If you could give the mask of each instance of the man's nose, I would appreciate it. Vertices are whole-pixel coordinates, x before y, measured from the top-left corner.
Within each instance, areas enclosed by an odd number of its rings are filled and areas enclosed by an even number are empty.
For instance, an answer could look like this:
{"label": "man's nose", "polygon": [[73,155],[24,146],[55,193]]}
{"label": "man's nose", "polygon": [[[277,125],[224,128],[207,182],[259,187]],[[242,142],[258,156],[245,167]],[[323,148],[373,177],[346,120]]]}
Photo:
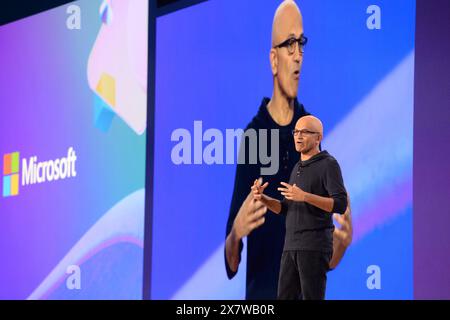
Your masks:
{"label": "man's nose", "polygon": [[302,49],[299,43],[297,42],[295,47],[294,54],[294,58],[296,62],[300,62],[301,58],[302,60],[303,54]]}

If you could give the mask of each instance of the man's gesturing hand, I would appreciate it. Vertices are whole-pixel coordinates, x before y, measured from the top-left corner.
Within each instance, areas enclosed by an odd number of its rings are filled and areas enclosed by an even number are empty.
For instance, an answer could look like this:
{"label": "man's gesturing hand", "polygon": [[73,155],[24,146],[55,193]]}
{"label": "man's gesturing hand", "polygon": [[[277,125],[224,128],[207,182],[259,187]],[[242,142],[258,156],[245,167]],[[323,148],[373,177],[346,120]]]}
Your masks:
{"label": "man's gesturing hand", "polygon": [[247,197],[243,203],[234,221],[234,230],[238,239],[241,239],[245,237],[255,229],[262,225],[266,221],[264,216],[267,211],[267,208],[261,201],[253,199],[252,191]]}
{"label": "man's gesturing hand", "polygon": [[333,241],[338,242],[345,247],[347,247],[351,244],[352,240],[353,230],[352,225],[351,214],[350,203],[348,203],[347,209],[343,215],[333,214],[334,219],[341,225],[335,228],[333,234]]}
{"label": "man's gesturing hand", "polygon": [[303,190],[296,186],[296,184],[292,185],[292,186],[287,183],[283,182],[279,183],[285,187],[279,187],[278,189],[285,198],[289,200],[303,202],[305,201],[305,194],[306,194]]}
{"label": "man's gesturing hand", "polygon": [[263,193],[265,189],[268,185],[268,182],[264,183],[261,187],[261,184],[260,179],[256,179],[254,182],[253,186],[251,188],[253,196],[253,199],[258,200],[263,200]]}

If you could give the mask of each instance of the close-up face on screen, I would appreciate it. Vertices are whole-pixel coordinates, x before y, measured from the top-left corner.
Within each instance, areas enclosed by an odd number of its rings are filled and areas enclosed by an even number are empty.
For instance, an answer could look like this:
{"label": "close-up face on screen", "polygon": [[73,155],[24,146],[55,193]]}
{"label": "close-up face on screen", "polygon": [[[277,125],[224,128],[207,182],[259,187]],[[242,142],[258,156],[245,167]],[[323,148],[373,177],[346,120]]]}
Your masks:
{"label": "close-up face on screen", "polygon": [[[448,58],[449,4],[443,0],[356,1],[326,0],[80,0],[56,1],[4,10],[0,22],[0,166],[2,171],[0,206],[0,300],[183,300],[170,306],[179,315],[212,316],[220,311],[191,301],[364,300],[450,299],[446,229],[450,215],[445,203],[450,190],[450,168],[447,163],[449,135]],[[271,308],[288,308],[261,303],[259,314],[275,314]]]}

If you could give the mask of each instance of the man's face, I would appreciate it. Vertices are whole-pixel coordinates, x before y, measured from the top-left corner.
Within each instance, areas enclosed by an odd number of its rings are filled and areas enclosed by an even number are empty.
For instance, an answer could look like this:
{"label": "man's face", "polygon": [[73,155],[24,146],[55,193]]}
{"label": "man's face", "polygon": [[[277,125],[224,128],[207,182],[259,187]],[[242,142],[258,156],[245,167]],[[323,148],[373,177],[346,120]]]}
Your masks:
{"label": "man's face", "polygon": [[[303,54],[300,50],[298,43],[293,43],[294,51],[291,53],[287,46],[274,48],[276,58],[275,73],[280,89],[289,99],[293,99],[297,97],[300,73],[303,60]],[[275,45],[276,46],[291,38],[298,39],[303,35],[303,28],[302,19],[298,11],[287,9],[278,25],[278,29],[276,33],[277,37]]]}
{"label": "man's face", "polygon": [[311,126],[307,123],[297,122],[294,132],[294,139],[296,151],[300,153],[306,154],[312,150],[313,150],[319,146],[321,137],[320,132],[318,132]]}
{"label": "man's face", "polygon": [[[278,54],[278,71],[277,76],[279,85],[282,91],[288,98],[293,99],[297,97],[299,80],[303,57],[299,50],[296,44],[296,48],[293,54],[289,54],[287,47],[277,48]],[[299,38],[301,36],[296,34],[295,38]]]}

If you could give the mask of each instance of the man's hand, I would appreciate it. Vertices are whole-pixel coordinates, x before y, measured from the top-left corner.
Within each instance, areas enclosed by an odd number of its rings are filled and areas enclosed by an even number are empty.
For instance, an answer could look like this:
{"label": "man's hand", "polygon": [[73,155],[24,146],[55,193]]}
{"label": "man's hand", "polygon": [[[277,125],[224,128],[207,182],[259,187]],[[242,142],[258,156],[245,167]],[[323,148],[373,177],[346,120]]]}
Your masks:
{"label": "man's hand", "polygon": [[253,194],[251,191],[243,203],[234,221],[233,228],[236,236],[238,240],[239,240],[245,237],[255,229],[262,225],[266,221],[264,216],[267,211],[267,208],[261,201],[253,199]]}
{"label": "man's hand", "polygon": [[336,268],[342,259],[347,249],[350,245],[352,241],[353,230],[352,226],[352,222],[350,200],[348,196],[348,205],[346,210],[343,215],[333,214],[334,219],[340,224],[339,228],[335,227],[333,234],[333,254],[329,264],[329,267],[332,269]]}
{"label": "man's hand", "polygon": [[233,272],[237,272],[240,261],[239,246],[240,240],[247,236],[255,229],[261,226],[266,221],[264,216],[267,211],[267,207],[260,201],[254,199],[251,191],[242,204],[233,223],[233,226],[229,234],[226,239],[226,245],[225,249],[226,257],[229,267]]}
{"label": "man's hand", "polygon": [[261,183],[260,179],[256,179],[254,182],[253,186],[251,188],[253,196],[253,199],[257,200],[262,201],[264,200],[263,193],[265,189],[268,185],[269,184],[268,182],[264,183],[261,187]]}
{"label": "man's hand", "polygon": [[300,188],[295,185],[297,184],[292,185],[292,186],[287,183],[283,182],[279,183],[285,187],[279,187],[278,190],[282,192],[281,193],[286,199],[294,201],[303,202],[305,201],[305,195],[306,193]]}
{"label": "man's hand", "polygon": [[343,215],[335,214],[333,214],[334,219],[340,224],[340,228],[335,228],[334,232],[333,233],[333,238],[344,246],[347,247],[351,244],[352,240],[352,232],[353,234],[350,209],[350,205],[348,205],[346,211]]}

